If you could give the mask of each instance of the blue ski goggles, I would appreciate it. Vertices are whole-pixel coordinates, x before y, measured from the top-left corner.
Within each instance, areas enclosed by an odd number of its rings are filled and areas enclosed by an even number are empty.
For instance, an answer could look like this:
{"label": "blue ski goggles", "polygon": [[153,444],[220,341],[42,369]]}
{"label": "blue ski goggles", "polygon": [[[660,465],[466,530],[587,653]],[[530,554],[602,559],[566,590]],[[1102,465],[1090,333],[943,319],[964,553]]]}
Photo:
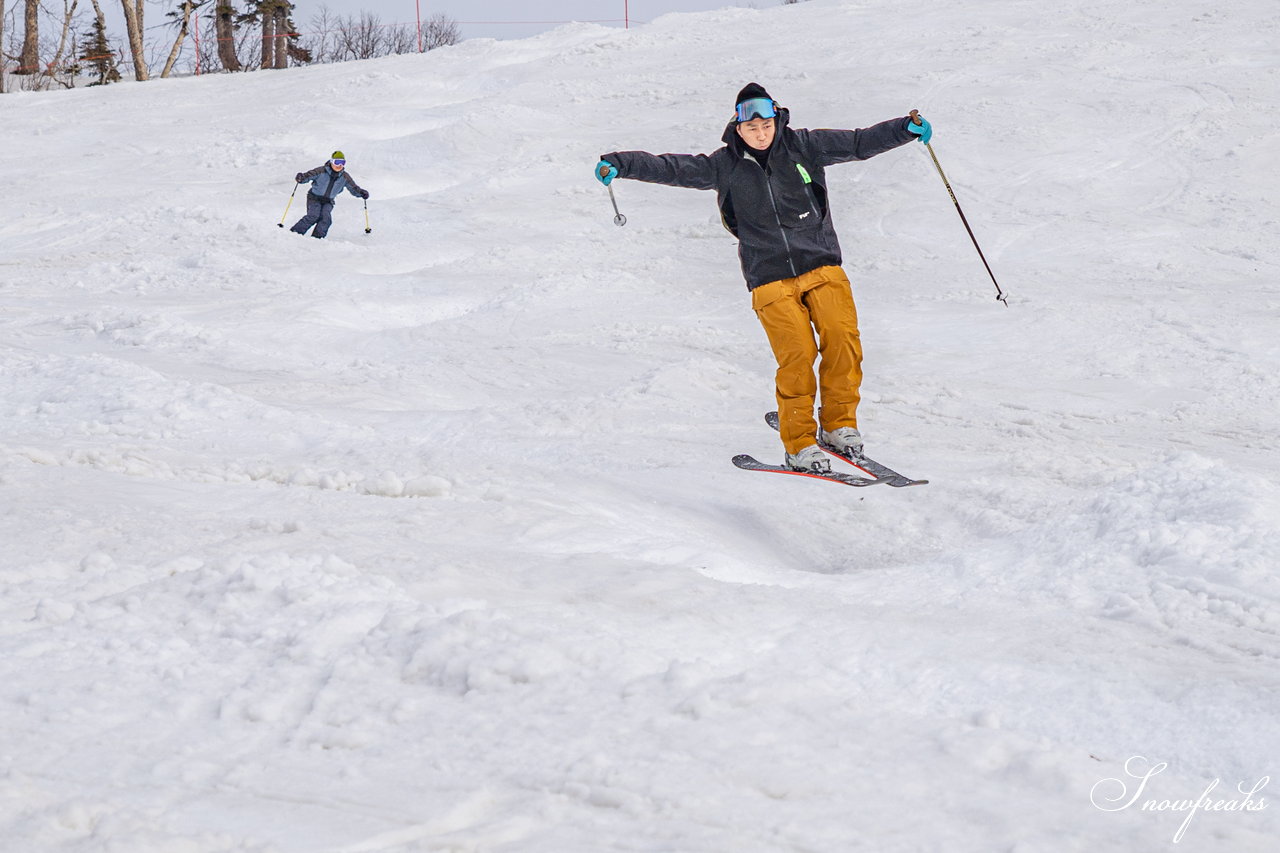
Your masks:
{"label": "blue ski goggles", "polygon": [[776,117],[777,113],[776,104],[771,98],[752,98],[736,105],[736,121],[740,123],[756,119],[771,119]]}
{"label": "blue ski goggles", "polygon": [[345,166],[346,160],[341,158],[333,159],[330,161],[332,165],[337,166]]}

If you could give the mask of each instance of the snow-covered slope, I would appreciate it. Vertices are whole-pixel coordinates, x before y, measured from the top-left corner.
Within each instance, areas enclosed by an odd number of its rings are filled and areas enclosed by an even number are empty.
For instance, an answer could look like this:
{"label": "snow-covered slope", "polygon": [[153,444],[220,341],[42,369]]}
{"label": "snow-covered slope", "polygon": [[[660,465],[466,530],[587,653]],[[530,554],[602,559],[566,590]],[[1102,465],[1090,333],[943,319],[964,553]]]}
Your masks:
{"label": "snow-covered slope", "polygon": [[[0,159],[7,202],[0,235],[0,845],[6,851],[519,851],[1134,851],[1172,848],[1200,851],[1276,850],[1280,814],[1263,779],[1280,771],[1280,476],[1277,222],[1280,28],[1271,0],[1035,3],[816,2],[663,18],[628,32],[578,24],[520,42],[474,41],[425,55],[318,68],[0,98]],[[856,489],[734,470],[731,454],[781,457],[761,414],[772,406],[772,362],[710,194],[619,182],[624,229],[589,171],[601,151],[712,151],[741,84],[761,81],[802,126],[862,126],[918,108],[936,125],[934,147],[1012,303],[1002,308],[921,145],[830,170],[833,200],[867,349],[862,429],[879,459],[932,482],[921,489]],[[296,173],[338,148],[372,196],[368,209],[344,196],[326,242],[277,229]],[[1142,810],[1144,801],[1196,800],[1212,783],[1238,810]]]}

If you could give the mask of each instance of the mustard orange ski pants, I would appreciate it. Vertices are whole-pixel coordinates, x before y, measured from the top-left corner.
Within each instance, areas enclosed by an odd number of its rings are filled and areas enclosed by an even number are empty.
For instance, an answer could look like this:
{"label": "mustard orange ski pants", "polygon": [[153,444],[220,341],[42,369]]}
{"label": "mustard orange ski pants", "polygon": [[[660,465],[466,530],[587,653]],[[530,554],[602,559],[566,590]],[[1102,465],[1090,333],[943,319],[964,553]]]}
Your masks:
{"label": "mustard orange ski pants", "polygon": [[[751,290],[752,306],[765,330],[777,362],[776,391],[781,437],[787,453],[794,453],[816,442],[815,397],[821,393],[821,427],[826,430],[857,426],[856,412],[860,399],[862,349],[850,282],[840,266],[824,266],[797,277],[768,283]],[[817,356],[821,356],[816,381],[813,366]]]}

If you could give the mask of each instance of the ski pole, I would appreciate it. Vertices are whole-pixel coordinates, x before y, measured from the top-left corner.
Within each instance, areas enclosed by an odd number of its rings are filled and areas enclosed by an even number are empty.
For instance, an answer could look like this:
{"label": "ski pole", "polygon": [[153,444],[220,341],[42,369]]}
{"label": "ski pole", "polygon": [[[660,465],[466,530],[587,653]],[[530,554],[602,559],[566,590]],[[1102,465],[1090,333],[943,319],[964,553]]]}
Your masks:
{"label": "ski pole", "polygon": [[364,199],[364,211],[366,223],[365,233],[367,234],[371,233],[371,228],[369,224],[369,217],[367,203],[367,199]]}
{"label": "ski pole", "polygon": [[284,228],[284,221],[286,217],[299,184],[295,181],[295,185],[280,221],[277,227]]}
{"label": "ski pole", "polygon": [[612,186],[608,184],[607,188],[615,211],[614,224],[618,226],[624,226],[627,221],[626,217],[619,212]]}
{"label": "ski pole", "polygon": [[[930,144],[926,142],[925,146],[928,150],[934,165],[946,188],[965,228],[997,291],[996,299],[1008,307],[1007,296],[1001,289],[987,261],[965,216],[953,190],[941,167],[937,157]],[[913,109],[909,114],[913,124],[922,125],[917,110]]]}
{"label": "ski pole", "polygon": [[[619,212],[611,182],[605,184],[608,191],[615,211],[614,224],[618,226],[624,226],[626,223],[626,217]],[[609,169],[603,167],[600,171],[600,175],[602,179],[607,176]]]}

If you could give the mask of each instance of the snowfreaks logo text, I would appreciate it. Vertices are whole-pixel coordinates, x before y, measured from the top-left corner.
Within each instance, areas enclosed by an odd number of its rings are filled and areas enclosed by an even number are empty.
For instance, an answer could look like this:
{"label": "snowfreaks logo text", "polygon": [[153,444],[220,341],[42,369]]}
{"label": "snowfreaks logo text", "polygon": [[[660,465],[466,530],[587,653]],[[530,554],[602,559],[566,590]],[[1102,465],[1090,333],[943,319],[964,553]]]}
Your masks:
{"label": "snowfreaks logo text", "polygon": [[1097,809],[1110,812],[1124,811],[1136,805],[1141,811],[1187,813],[1173,837],[1174,844],[1181,841],[1198,811],[1215,812],[1260,811],[1267,808],[1267,801],[1258,795],[1270,781],[1270,776],[1264,776],[1254,783],[1239,782],[1236,787],[1239,794],[1215,797],[1213,793],[1222,782],[1215,778],[1203,791],[1197,799],[1161,799],[1152,797],[1138,802],[1146,794],[1150,797],[1148,786],[1152,778],[1164,771],[1168,765],[1164,762],[1152,765],[1142,756],[1133,756],[1125,762],[1124,769],[1130,781],[1117,778],[1103,779],[1094,785],[1090,793],[1090,800]]}

